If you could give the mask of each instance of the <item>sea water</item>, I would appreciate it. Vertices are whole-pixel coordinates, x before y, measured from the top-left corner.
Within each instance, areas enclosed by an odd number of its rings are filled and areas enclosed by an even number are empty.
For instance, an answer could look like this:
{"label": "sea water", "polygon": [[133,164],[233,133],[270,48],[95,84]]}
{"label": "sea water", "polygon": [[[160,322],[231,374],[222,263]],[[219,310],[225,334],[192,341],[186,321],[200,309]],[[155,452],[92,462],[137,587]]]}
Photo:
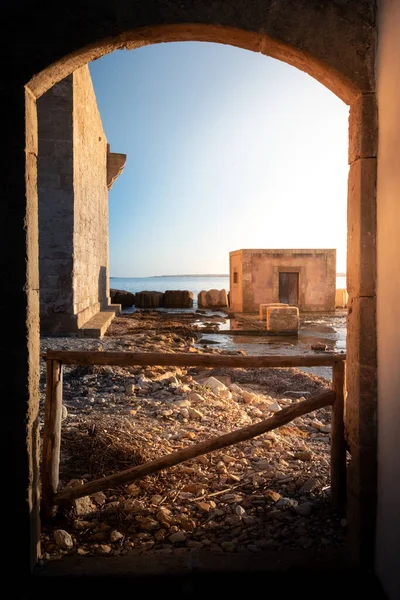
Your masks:
{"label": "sea water", "polygon": [[197,297],[200,291],[214,289],[229,291],[229,275],[200,275],[198,276],[160,276],[148,277],[126,278],[118,278],[110,277],[110,288],[124,290],[134,293],[145,291],[151,291],[164,292],[167,290],[187,290],[192,292],[194,296],[194,307],[197,307]]}

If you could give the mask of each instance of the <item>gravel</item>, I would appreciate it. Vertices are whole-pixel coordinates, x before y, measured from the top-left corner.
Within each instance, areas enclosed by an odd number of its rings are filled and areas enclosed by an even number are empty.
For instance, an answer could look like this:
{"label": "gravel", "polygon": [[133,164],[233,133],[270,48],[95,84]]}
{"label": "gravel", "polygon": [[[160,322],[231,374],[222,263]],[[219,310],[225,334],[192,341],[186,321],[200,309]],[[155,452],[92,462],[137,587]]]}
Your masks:
{"label": "gravel", "polygon": [[[115,556],[131,553],[258,552],[266,549],[278,551],[286,549],[339,547],[345,543],[346,526],[332,510],[329,497],[330,455],[330,409],[324,408],[261,436],[191,460],[133,483],[77,500],[70,506],[59,509],[51,524],[42,529],[43,559],[54,560],[68,554]],[[64,367],[62,439],[60,466],[60,488],[83,483],[146,462],[196,443],[260,421],[288,405],[327,385],[327,381],[294,369],[205,369],[162,367],[69,367]],[[188,319],[147,317],[144,310],[115,319],[107,335],[101,341],[82,338],[42,338],[40,348],[94,350],[223,353],[221,348],[196,349],[197,325]],[[41,364],[41,434],[43,430],[45,386],[45,360]]]}

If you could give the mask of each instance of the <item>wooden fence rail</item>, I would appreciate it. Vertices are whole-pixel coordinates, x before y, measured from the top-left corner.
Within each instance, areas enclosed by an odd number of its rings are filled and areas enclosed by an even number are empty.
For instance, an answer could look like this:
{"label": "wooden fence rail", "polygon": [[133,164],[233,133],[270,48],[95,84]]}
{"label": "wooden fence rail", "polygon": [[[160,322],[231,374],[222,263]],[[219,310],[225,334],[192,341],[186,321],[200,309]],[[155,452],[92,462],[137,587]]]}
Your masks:
{"label": "wooden fence rail", "polygon": [[[346,495],[346,448],[343,417],[344,409],[344,354],[329,354],[305,356],[254,356],[185,354],[171,353],[155,353],[60,351],[50,350],[46,353],[47,379],[42,468],[41,472],[42,486],[41,509],[42,519],[46,520],[50,517],[55,506],[83,496],[131,482],[147,475],[175,465],[195,457],[257,436],[289,422],[298,417],[328,405],[332,405],[331,445],[331,491],[332,501],[337,510],[343,512]],[[332,390],[326,390],[313,394],[306,400],[283,409],[273,416],[258,423],[191,446],[159,458],[155,460],[91,482],[77,488],[68,489],[58,492],[61,431],[62,387],[62,364],[68,365],[157,366],[161,365],[168,366],[233,367],[246,368],[332,366],[333,370]]]}
{"label": "wooden fence rail", "polygon": [[259,356],[223,355],[188,353],[145,353],[123,352],[89,351],[68,351],[48,350],[45,356],[48,359],[61,361],[65,365],[91,365],[128,366],[174,366],[207,367],[257,368],[280,367],[293,367],[332,366],[336,363],[345,361],[345,354],[322,353],[313,355],[299,355],[291,356],[281,355]]}

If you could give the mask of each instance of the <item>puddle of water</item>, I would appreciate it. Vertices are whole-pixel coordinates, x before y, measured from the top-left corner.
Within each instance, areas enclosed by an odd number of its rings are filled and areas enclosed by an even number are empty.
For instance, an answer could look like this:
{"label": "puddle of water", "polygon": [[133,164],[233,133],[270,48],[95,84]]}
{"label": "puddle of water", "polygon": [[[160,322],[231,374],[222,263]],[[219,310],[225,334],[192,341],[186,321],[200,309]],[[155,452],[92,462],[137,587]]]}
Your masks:
{"label": "puddle of water", "polygon": [[[208,345],[230,351],[244,350],[247,355],[273,355],[279,354],[289,356],[299,354],[314,354],[310,346],[319,342],[327,345],[330,352],[346,352],[346,318],[335,319],[333,324],[329,318],[323,319],[319,318],[315,321],[309,320],[302,322],[298,337],[250,335],[229,335],[228,330],[239,330],[260,329],[259,324],[256,320],[252,328],[250,319],[245,321],[232,319],[220,326],[220,331],[227,331],[227,335],[221,334],[205,333],[203,341],[195,345],[200,348]],[[332,367],[306,367],[299,370],[332,380]]]}

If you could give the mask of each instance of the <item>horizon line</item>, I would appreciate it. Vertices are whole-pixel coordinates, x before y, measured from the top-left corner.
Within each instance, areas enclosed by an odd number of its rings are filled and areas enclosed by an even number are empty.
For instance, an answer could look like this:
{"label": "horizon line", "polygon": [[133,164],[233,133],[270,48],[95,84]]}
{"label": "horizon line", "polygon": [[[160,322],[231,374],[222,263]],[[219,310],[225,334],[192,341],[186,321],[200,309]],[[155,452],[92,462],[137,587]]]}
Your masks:
{"label": "horizon line", "polygon": [[[182,277],[229,277],[229,273],[225,274],[213,274],[207,273],[209,274],[185,274],[163,275],[141,276],[109,276],[109,279],[130,278],[165,278],[169,277],[173,278]],[[336,272],[336,276],[346,276],[346,272]]]}

